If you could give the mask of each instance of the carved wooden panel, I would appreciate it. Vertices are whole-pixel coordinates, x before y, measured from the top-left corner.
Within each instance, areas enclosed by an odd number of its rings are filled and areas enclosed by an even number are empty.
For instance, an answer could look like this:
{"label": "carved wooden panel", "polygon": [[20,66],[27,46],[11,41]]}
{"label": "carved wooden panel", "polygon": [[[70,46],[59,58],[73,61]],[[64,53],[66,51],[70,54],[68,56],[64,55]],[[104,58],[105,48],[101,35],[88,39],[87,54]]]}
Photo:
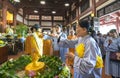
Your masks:
{"label": "carved wooden panel", "polygon": [[120,9],[120,0],[115,1],[117,2],[112,3],[109,5],[105,7],[105,14],[112,12],[116,10]]}
{"label": "carved wooden panel", "polygon": [[99,17],[112,12],[120,9],[120,0],[116,0],[116,1],[108,5],[97,11],[97,16]]}

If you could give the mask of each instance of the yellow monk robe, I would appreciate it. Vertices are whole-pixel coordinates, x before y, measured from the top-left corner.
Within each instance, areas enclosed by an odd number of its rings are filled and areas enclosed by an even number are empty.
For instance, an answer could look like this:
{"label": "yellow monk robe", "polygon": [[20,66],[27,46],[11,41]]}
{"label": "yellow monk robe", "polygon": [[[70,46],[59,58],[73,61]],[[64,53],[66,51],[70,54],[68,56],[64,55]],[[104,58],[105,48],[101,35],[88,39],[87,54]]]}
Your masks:
{"label": "yellow monk robe", "polygon": [[31,36],[27,36],[25,43],[25,54],[31,54],[32,49],[31,51],[30,49],[32,48],[31,40],[32,41],[33,36],[29,35]]}
{"label": "yellow monk robe", "polygon": [[[25,46],[25,54],[31,54],[31,51],[33,50],[31,50],[33,46],[31,43],[33,39],[33,35],[31,33],[30,35],[26,37]],[[41,38],[44,36],[41,34],[39,34],[38,37]],[[43,44],[43,40],[42,38],[42,42]]]}
{"label": "yellow monk robe", "polygon": [[[75,35],[69,35],[68,38],[68,40],[73,40],[77,38]],[[66,60],[68,65],[73,65],[73,61],[75,60],[69,59]],[[74,55],[75,51],[75,48],[69,48],[69,52],[72,52]]]}
{"label": "yellow monk robe", "polygon": [[27,45],[31,47],[28,49],[27,48],[28,52],[32,52],[30,53],[32,57],[32,62],[25,67],[26,73],[28,74],[30,70],[31,72],[31,70],[36,72],[42,69],[43,69],[43,68],[45,64],[42,62],[38,62],[39,58],[42,56],[43,52],[43,40],[41,37],[40,39],[37,33],[33,33],[32,37],[31,35],[30,38],[27,43],[30,43],[30,45]]}
{"label": "yellow monk robe", "polygon": [[43,43],[43,54],[46,55],[52,55],[53,54],[52,51],[53,53],[52,48],[52,40],[48,39],[46,40],[44,40]]}

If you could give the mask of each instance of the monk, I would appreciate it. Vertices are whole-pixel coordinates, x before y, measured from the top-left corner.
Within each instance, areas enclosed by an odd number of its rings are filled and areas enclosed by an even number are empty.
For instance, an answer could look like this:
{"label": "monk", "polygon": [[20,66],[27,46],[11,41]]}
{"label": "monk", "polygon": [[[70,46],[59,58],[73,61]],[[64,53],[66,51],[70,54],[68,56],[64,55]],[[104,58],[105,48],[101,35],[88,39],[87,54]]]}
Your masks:
{"label": "monk", "polygon": [[39,32],[39,25],[35,25],[30,29],[32,30],[32,34],[30,35],[26,38],[25,49],[25,53],[27,53],[31,55],[32,57],[32,63],[30,63],[34,66],[32,67],[36,67],[38,65],[38,61],[39,59],[43,54],[43,42],[42,33]]}
{"label": "monk", "polygon": [[[68,40],[73,40],[77,39],[76,34],[75,36],[75,32],[72,28],[72,30],[70,30],[68,38]],[[69,59],[66,59],[67,64],[70,66],[74,65],[73,64],[73,60]],[[75,48],[69,48],[69,52],[75,53],[73,52],[75,52]]]}

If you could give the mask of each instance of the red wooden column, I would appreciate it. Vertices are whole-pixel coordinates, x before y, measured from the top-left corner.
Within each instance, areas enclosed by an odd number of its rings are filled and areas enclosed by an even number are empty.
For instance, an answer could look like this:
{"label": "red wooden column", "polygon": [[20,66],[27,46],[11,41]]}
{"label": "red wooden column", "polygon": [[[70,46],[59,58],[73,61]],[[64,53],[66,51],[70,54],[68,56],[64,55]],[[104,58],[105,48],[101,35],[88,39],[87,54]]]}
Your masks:
{"label": "red wooden column", "polygon": [[120,18],[119,21],[118,24],[119,22],[118,26],[119,30],[118,30],[120,34]]}
{"label": "red wooden column", "polygon": [[17,18],[16,20],[17,14],[16,10],[15,12],[14,10],[13,19],[13,25],[16,26],[16,22]]}
{"label": "red wooden column", "polygon": [[120,33],[120,22],[119,17],[116,17],[116,24],[117,32]]}
{"label": "red wooden column", "polygon": [[79,5],[77,8],[77,19],[79,23],[80,12],[79,11]]}
{"label": "red wooden column", "polygon": [[24,24],[25,20],[24,22],[25,15],[26,17],[25,9],[23,9],[23,19],[22,23]]}
{"label": "red wooden column", "polygon": [[94,0],[92,0],[92,12],[94,15],[95,17],[96,15],[96,1]]}
{"label": "red wooden column", "polygon": [[41,27],[41,21],[42,17],[40,13],[39,15],[39,24]]}
{"label": "red wooden column", "polygon": [[52,29],[54,25],[54,16],[52,15],[51,14],[52,18],[52,27],[51,25]]}
{"label": "red wooden column", "polygon": [[4,0],[3,1],[2,14],[2,23],[3,21],[2,28],[2,32],[5,32],[7,21],[6,16],[7,18],[7,6],[8,8],[6,1]]}

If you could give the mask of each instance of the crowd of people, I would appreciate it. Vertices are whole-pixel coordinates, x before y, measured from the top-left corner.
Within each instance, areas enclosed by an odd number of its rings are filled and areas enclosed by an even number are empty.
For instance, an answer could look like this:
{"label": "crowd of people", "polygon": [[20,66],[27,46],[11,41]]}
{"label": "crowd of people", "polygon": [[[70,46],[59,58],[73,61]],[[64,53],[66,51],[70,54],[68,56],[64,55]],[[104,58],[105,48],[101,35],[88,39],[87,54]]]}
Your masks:
{"label": "crowd of people", "polygon": [[[67,63],[68,65],[73,66],[74,70],[74,78],[102,78],[102,76],[103,60],[105,63],[105,74],[107,75],[111,75],[112,77],[113,78],[120,78],[120,38],[116,30],[114,29],[110,30],[107,35],[103,35],[98,31],[97,33],[90,30],[91,28],[89,21],[85,20],[82,21],[79,21],[78,25],[76,27],[76,34],[72,27],[69,31],[69,36],[65,31],[61,30],[63,29],[62,26],[63,25],[57,24],[55,27],[51,32],[52,33],[48,34],[44,33],[42,36],[43,39],[48,39],[52,41],[51,45],[53,49],[52,52],[53,52],[52,55],[59,56],[63,63]],[[35,26],[34,25],[31,29],[35,28]],[[32,33],[31,31],[28,36],[29,38],[30,33]],[[43,53],[40,54],[44,54],[44,50],[43,49]],[[44,44],[43,45],[44,47]],[[112,57],[113,56],[115,57]]]}

